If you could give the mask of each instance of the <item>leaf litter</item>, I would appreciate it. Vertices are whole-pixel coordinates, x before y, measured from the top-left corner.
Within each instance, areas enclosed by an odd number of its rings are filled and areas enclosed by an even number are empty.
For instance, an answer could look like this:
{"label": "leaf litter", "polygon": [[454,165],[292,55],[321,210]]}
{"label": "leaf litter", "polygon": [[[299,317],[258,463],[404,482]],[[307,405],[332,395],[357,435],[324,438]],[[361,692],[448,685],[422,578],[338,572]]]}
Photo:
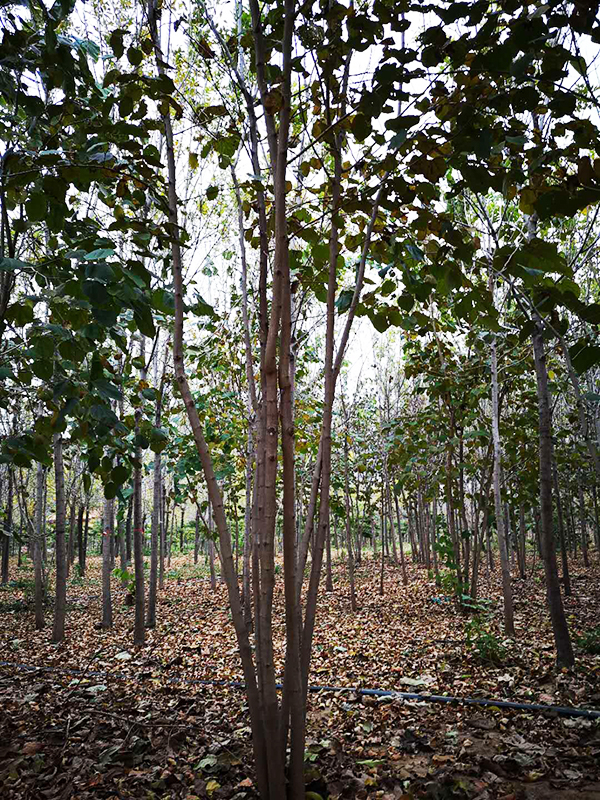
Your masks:
{"label": "leaf litter", "polygon": [[[379,564],[365,559],[356,574],[358,612],[352,615],[344,564],[334,566],[334,592],[320,595],[315,632],[310,684],[354,688],[347,693],[320,692],[309,695],[306,753],[307,797],[317,798],[429,798],[520,799],[551,797],[566,800],[600,798],[600,725],[598,721],[541,714],[360,695],[358,688],[381,688],[414,693],[493,698],[520,702],[600,708],[600,656],[578,651],[575,671],[555,670],[552,634],[537,573],[515,583],[517,640],[503,640],[500,585],[483,579],[482,598],[492,602],[486,625],[506,650],[501,664],[485,659],[465,636],[470,619],[445,598],[423,569],[410,565],[410,586],[402,587],[398,568],[387,564],[383,597],[378,596]],[[21,610],[0,615],[0,661],[40,668],[26,672],[7,665],[0,668],[0,795],[7,800],[87,798],[237,798],[255,798],[249,723],[244,693],[232,687],[192,684],[193,680],[241,681],[241,669],[224,586],[212,591],[183,558],[173,560],[174,568],[159,597],[157,628],[148,631],[145,647],[132,647],[133,610],[125,604],[125,591],[113,581],[114,628],[98,631],[100,560],[91,558],[86,580],[69,583],[67,637],[61,645],[50,644],[50,626],[35,632],[32,614]],[[600,606],[599,569],[574,563],[573,596],[564,600],[573,634],[578,635],[598,624]],[[274,623],[279,671],[283,663],[283,598],[279,587],[275,598]],[[10,585],[1,597],[19,609],[28,603],[19,588]]]}

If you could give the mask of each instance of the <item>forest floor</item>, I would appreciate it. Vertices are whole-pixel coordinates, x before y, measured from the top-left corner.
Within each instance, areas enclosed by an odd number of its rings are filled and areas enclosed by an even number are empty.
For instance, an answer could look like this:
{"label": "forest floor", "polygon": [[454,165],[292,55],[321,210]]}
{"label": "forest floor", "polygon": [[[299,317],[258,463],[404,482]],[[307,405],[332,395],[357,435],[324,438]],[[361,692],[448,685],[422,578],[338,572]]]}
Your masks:
{"label": "forest floor", "polygon": [[[244,800],[256,797],[251,764],[250,729],[243,690],[194,682],[201,680],[241,681],[241,669],[224,586],[211,591],[204,566],[193,566],[190,557],[174,558],[159,600],[156,629],[147,632],[147,645],[133,649],[133,609],[125,605],[125,591],[113,580],[114,628],[99,630],[101,603],[100,559],[90,558],[87,577],[69,580],[67,633],[64,643],[51,645],[51,606],[47,610],[47,628],[35,631],[31,603],[31,568],[11,566],[11,582],[0,590],[0,796],[5,800],[120,798],[234,798]],[[364,696],[352,690],[346,693],[314,692],[309,699],[306,768],[310,798],[405,798],[503,800],[589,800],[600,798],[600,720],[560,717],[555,714]],[[482,698],[600,709],[600,655],[589,654],[576,644],[576,668],[571,671],[555,669],[552,633],[544,600],[543,569],[532,562],[527,579],[514,578],[517,638],[503,641],[500,585],[482,576],[481,599],[489,601],[489,611],[476,621],[444,596],[424,569],[410,565],[408,587],[402,587],[399,567],[386,565],[384,596],[379,596],[379,564],[368,556],[357,570],[358,613],[350,612],[345,566],[339,562],[334,569],[334,591],[320,595],[310,684],[316,685],[389,689],[404,692]],[[573,594],[564,603],[574,639],[600,624],[600,567],[585,568],[576,561],[572,565]],[[283,630],[282,596],[278,588],[275,627],[279,639]]]}

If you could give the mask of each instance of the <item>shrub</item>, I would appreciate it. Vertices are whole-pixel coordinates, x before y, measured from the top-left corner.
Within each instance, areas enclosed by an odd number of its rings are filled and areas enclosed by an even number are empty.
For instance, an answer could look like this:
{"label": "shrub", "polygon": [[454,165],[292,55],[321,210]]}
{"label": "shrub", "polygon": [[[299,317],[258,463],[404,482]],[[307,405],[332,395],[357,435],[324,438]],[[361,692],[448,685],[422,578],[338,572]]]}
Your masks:
{"label": "shrub", "polygon": [[467,645],[472,648],[480,660],[486,662],[498,665],[503,664],[506,660],[508,653],[506,648],[498,638],[482,621],[479,617],[474,617],[465,627]]}
{"label": "shrub", "polygon": [[600,626],[597,626],[585,632],[580,636],[576,638],[577,644],[586,652],[593,655],[600,655]]}

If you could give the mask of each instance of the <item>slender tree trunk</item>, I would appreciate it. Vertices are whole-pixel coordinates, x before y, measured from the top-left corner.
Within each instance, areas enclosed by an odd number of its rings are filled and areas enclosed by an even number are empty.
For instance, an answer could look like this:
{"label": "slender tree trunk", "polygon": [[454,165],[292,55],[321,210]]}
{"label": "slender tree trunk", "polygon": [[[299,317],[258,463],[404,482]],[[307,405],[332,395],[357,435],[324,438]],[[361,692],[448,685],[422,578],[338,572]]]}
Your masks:
{"label": "slender tree trunk", "polygon": [[501,488],[501,449],[499,427],[499,404],[497,356],[496,337],[494,336],[491,348],[492,380],[492,430],[494,463],[493,472],[493,483],[496,521],[502,576],[502,585],[504,604],[504,616],[505,630],[508,636],[515,636],[513,602],[510,569],[508,558],[507,545],[505,532]]}
{"label": "slender tree trunk", "polygon": [[592,493],[594,505],[594,518],[595,522],[594,529],[594,539],[597,553],[600,557],[600,516],[598,504],[597,489],[595,483],[592,487]]}
{"label": "slender tree trunk", "polygon": [[483,540],[482,533],[480,533],[479,524],[479,508],[477,507],[474,511],[474,541],[475,543],[473,555],[473,563],[470,590],[470,595],[473,600],[477,600],[478,591],[479,569]]}
{"label": "slender tree trunk", "polygon": [[110,499],[105,499],[104,504],[103,539],[102,580],[102,628],[107,629],[112,627],[113,621],[111,583],[111,574],[112,562],[110,548],[110,542],[113,537],[114,529],[114,500]]}
{"label": "slender tree trunk", "polygon": [[84,570],[83,543],[84,513],[85,515],[85,504],[81,503],[78,510],[77,527],[77,542],[78,556],[79,576],[83,578]]}
{"label": "slender tree trunk", "polygon": [[585,568],[589,568],[590,564],[588,549],[587,524],[586,517],[586,512],[583,489],[583,484],[581,476],[580,474],[578,477],[578,494],[580,518],[582,554]]}
{"label": "slender tree trunk", "polygon": [[329,530],[327,535],[326,544],[326,592],[332,592],[333,590],[332,572],[331,553],[331,530]]}
{"label": "slender tree trunk", "polygon": [[197,565],[199,556],[200,546],[200,510],[198,506],[196,510],[195,521],[195,527],[194,550],[194,564]]}
{"label": "slender tree trunk", "polygon": [[354,559],[351,530],[351,513],[350,502],[349,479],[349,439],[347,427],[348,425],[348,419],[346,416],[346,429],[344,439],[344,484],[345,506],[345,520],[346,540],[348,555],[348,572],[350,591],[351,609],[354,614],[357,609],[354,576]]}
{"label": "slender tree trunk", "polygon": [[132,548],[133,550],[132,535],[133,509],[134,504],[132,495],[129,500],[128,505],[126,524],[126,559],[128,566],[132,561]]}
{"label": "slender tree trunk", "polygon": [[127,572],[128,574],[127,565],[126,545],[125,536],[125,509],[123,504],[119,502],[117,516],[117,534],[119,542],[120,569],[121,571],[121,587],[126,588],[128,584]]}
{"label": "slender tree trunk", "polygon": [[38,462],[36,474],[36,507],[35,529],[33,535],[33,554],[35,589],[35,625],[37,630],[41,630],[45,625],[44,614],[44,600],[43,549],[42,545],[43,531],[44,485],[44,469],[42,464]]}
{"label": "slender tree trunk", "polygon": [[525,579],[526,575],[526,536],[525,509],[522,502],[519,507],[519,544],[517,549],[518,555],[518,560],[520,578]]}
{"label": "slender tree trunk", "polygon": [[160,508],[160,518],[161,522],[159,531],[160,535],[159,544],[159,576],[158,580],[159,590],[164,588],[165,561],[166,555],[166,548],[168,521],[168,515],[166,509],[167,505],[166,498],[166,487],[163,480]]}
{"label": "slender tree trunk", "polygon": [[571,591],[570,574],[568,562],[568,558],[561,498],[558,477],[558,471],[555,457],[553,452],[553,478],[556,501],[559,534],[563,575],[564,592],[565,596],[571,596]]}
{"label": "slender tree trunk", "polygon": [[402,534],[401,519],[398,497],[394,492],[394,497],[396,516],[398,529],[398,533],[400,552],[401,567],[402,571],[403,583],[404,587],[408,585],[408,577],[406,567],[404,551],[404,546]]}
{"label": "slender tree trunk", "polygon": [[432,508],[432,540],[433,562],[433,566],[435,577],[439,574],[437,543],[437,489],[434,494]]}
{"label": "slender tree trunk", "polygon": [[7,496],[4,519],[4,530],[2,540],[2,551],[1,584],[7,584],[9,577],[9,568],[10,546],[12,540],[13,532],[13,473],[10,467],[8,469],[8,483]]}
{"label": "slender tree trunk", "polygon": [[88,537],[89,531],[90,503],[90,499],[88,496],[85,509],[85,519],[83,537],[83,545],[80,564],[81,572],[82,577],[85,573],[87,560]]}
{"label": "slender tree trunk", "polygon": [[552,425],[542,323],[538,317],[533,340],[539,411],[539,451],[540,473],[540,507],[541,515],[540,534],[546,580],[547,598],[557,651],[557,662],[560,667],[571,667],[574,663],[574,657],[560,590],[552,526]]}
{"label": "slender tree trunk", "polygon": [[66,512],[65,501],[63,452],[62,434],[54,433],[54,453],[56,504],[55,542],[56,556],[56,590],[52,642],[57,643],[64,639],[66,608],[67,569],[66,560],[65,535]]}
{"label": "slender tree trunk", "polygon": [[[147,628],[154,628],[156,624],[156,610],[158,577],[159,561],[159,542],[161,537],[160,526],[160,508],[162,492],[161,477],[162,464],[161,453],[156,453],[154,459],[153,492],[153,504],[151,522],[151,552],[148,599],[146,622]],[[155,426],[160,427],[160,398],[157,402],[157,408],[155,418]]]}
{"label": "slender tree trunk", "polygon": [[67,577],[69,576],[71,567],[74,562],[75,556],[75,546],[76,514],[76,498],[73,498],[70,509],[69,520],[69,533],[67,553]]}
{"label": "slender tree trunk", "polygon": [[386,521],[383,496],[383,490],[382,488],[381,509],[381,549],[380,570],[379,591],[379,595],[383,597],[384,595],[384,578],[385,556],[386,525]]}
{"label": "slender tree trunk", "polygon": [[[142,471],[141,467],[134,467],[133,514],[133,539],[134,561],[135,591],[134,642],[134,646],[139,646],[145,644],[145,587],[143,543],[142,494]],[[140,350],[139,354],[141,361],[145,362],[145,348],[144,335],[140,333]],[[141,446],[137,445],[135,451],[136,461],[141,464],[143,457]],[[136,410],[136,436],[140,434],[139,426],[141,418],[141,412]],[[140,379],[145,380],[147,371],[142,367]]]}
{"label": "slender tree trunk", "polygon": [[392,507],[389,477],[390,476],[386,475],[386,484],[385,484],[387,512],[389,515],[389,525],[390,523],[389,534],[392,545],[392,557],[394,565],[397,566],[398,562],[398,557],[396,543],[394,519],[394,512]]}

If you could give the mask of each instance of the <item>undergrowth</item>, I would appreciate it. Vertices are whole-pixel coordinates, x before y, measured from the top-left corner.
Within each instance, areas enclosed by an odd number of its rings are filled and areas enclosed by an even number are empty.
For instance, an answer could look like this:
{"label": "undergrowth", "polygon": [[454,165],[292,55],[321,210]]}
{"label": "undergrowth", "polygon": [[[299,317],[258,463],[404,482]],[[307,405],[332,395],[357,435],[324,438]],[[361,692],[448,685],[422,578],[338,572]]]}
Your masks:
{"label": "undergrowth", "polygon": [[593,655],[600,655],[600,625],[585,632],[580,636],[576,638],[577,644],[587,653]]}

